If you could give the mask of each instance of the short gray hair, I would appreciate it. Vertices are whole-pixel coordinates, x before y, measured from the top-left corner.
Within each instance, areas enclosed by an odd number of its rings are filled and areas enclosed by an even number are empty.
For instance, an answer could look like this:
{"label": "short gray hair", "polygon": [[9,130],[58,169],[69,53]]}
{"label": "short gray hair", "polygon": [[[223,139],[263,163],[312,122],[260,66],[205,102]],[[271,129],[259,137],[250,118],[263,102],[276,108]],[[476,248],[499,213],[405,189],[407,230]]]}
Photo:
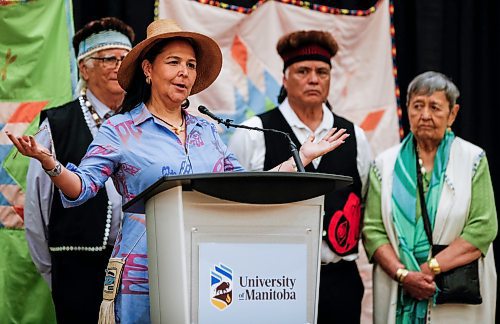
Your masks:
{"label": "short gray hair", "polygon": [[407,104],[409,103],[411,98],[415,95],[431,95],[435,92],[440,91],[444,91],[446,97],[448,101],[451,109],[455,105],[460,93],[456,85],[452,82],[450,78],[443,74],[438,72],[433,71],[429,71],[421,74],[415,77],[410,83],[408,87],[407,94]]}

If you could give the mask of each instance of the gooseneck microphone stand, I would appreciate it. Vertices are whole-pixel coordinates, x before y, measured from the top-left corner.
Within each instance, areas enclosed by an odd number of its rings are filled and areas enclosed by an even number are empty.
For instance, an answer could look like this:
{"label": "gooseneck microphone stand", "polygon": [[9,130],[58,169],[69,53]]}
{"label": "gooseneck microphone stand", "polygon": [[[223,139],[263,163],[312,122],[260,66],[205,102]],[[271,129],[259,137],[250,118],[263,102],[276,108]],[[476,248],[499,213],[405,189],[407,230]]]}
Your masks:
{"label": "gooseneck microphone stand", "polygon": [[279,130],[262,128],[246,126],[247,125],[232,124],[233,120],[229,119],[223,119],[213,114],[209,109],[201,105],[197,108],[199,112],[208,116],[219,123],[225,125],[227,129],[231,127],[236,128],[241,128],[245,129],[278,134],[283,135],[288,140],[291,153],[294,161],[297,168],[297,172],[305,172],[305,169],[301,160],[297,147],[293,141],[288,133]]}

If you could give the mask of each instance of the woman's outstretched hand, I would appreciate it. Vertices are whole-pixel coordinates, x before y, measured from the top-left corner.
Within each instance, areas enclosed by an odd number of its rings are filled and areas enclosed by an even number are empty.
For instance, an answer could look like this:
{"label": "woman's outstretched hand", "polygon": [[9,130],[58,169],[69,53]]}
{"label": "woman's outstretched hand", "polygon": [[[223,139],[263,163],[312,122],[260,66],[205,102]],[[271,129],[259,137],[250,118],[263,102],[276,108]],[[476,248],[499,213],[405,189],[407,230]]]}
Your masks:
{"label": "woman's outstretched hand", "polygon": [[[5,131],[6,134],[20,153],[28,157],[36,159],[40,161],[41,165],[44,170],[51,170],[55,168],[58,162],[55,159],[49,150],[38,143],[33,136],[20,136],[16,137],[12,133]],[[56,176],[51,176],[51,180],[68,198],[75,199],[80,196],[82,188],[81,179],[77,174],[69,171],[63,166],[60,174]]]}
{"label": "woman's outstretched hand", "polygon": [[335,149],[344,143],[345,139],[351,135],[346,133],[346,129],[337,130],[337,128],[332,128],[322,139],[322,140],[314,144],[314,135],[311,135],[301,147],[300,152],[301,159],[305,167],[313,160],[318,157],[323,155]]}
{"label": "woman's outstretched hand", "polygon": [[11,141],[21,154],[25,156],[39,160],[43,164],[44,161],[49,160],[54,160],[50,151],[46,148],[42,146],[37,143],[33,136],[27,136],[25,135],[16,137],[11,132],[5,131],[6,134]]}

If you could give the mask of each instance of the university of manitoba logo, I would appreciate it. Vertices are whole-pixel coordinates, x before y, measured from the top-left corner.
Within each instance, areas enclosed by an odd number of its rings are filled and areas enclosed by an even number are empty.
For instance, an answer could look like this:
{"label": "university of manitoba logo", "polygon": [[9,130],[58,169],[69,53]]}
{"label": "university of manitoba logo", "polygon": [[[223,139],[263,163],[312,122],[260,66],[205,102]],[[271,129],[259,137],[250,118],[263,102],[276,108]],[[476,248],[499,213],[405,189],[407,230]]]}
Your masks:
{"label": "university of manitoba logo", "polygon": [[233,288],[233,280],[232,269],[222,264],[214,265],[211,271],[211,285],[210,292],[211,304],[218,309],[222,311],[223,310],[230,306],[233,300],[232,296]]}

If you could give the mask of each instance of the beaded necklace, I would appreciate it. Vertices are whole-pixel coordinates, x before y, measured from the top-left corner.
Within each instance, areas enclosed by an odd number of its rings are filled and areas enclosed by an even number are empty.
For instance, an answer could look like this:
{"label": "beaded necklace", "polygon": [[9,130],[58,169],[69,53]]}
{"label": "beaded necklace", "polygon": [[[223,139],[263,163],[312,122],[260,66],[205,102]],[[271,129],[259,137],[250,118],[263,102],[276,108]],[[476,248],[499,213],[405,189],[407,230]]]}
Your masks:
{"label": "beaded necklace", "polygon": [[[94,252],[103,251],[106,247],[109,239],[111,224],[113,209],[112,201],[108,199],[107,213],[106,218],[106,222],[102,246],[89,247],[85,246],[71,246],[51,247],[50,250],[53,251],[90,251]],[[82,112],[90,132],[92,133],[92,125],[90,122],[89,114],[94,121],[98,129],[102,124],[103,120],[100,118],[95,109],[85,95],[86,91],[84,89],[78,99]]]}
{"label": "beaded necklace", "polygon": [[[87,98],[85,94],[85,93],[82,92],[80,97],[78,98],[80,103],[80,105],[84,114],[84,116],[88,116],[85,110],[88,110],[88,112],[94,121],[96,125],[97,128],[101,128],[99,127],[101,126],[103,121],[97,113],[95,109]],[[87,124],[90,130],[91,126],[86,117]]]}
{"label": "beaded necklace", "polygon": [[416,148],[418,164],[420,168],[420,171],[423,176],[422,178],[425,183],[428,184],[430,182],[427,177],[427,171],[425,167],[424,166],[423,160],[421,159],[419,154],[419,150],[418,145]]}

